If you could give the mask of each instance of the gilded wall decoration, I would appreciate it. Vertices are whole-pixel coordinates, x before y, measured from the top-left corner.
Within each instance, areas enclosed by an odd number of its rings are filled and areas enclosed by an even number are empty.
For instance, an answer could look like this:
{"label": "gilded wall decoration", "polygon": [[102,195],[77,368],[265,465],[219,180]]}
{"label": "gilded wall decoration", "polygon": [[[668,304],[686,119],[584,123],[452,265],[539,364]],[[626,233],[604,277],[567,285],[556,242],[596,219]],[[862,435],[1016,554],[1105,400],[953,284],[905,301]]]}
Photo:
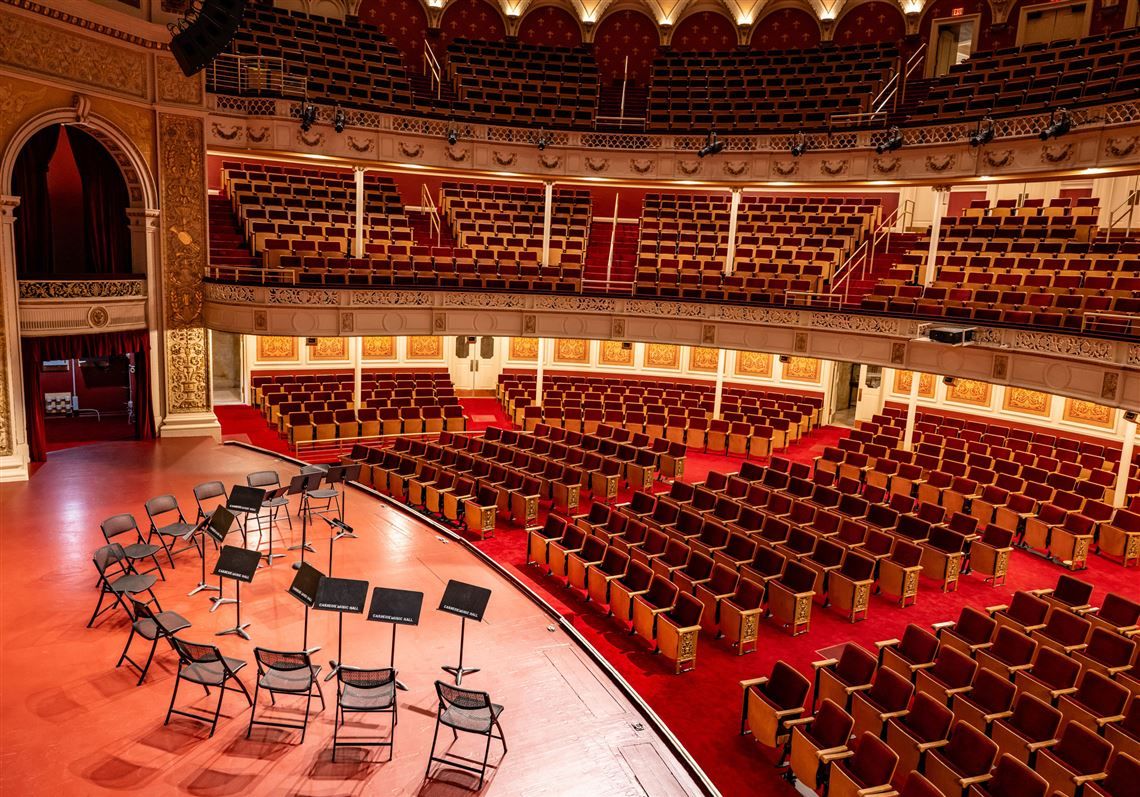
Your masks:
{"label": "gilded wall decoration", "polygon": [[976,406],[989,407],[991,403],[992,386],[988,383],[979,381],[959,378],[954,380],[948,387],[946,394],[947,401]]}
{"label": "gilded wall decoration", "polygon": [[442,344],[442,338],[437,336],[408,336],[407,341],[407,359],[428,360],[441,360],[443,355]]}
{"label": "gilded wall decoration", "polygon": [[740,376],[763,377],[772,377],[772,355],[764,352],[737,352],[735,373]]}
{"label": "gilded wall decoration", "polygon": [[645,345],[644,362],[645,367],[672,370],[677,370],[680,365],[680,348],[672,344],[661,344],[651,343]]}
{"label": "gilded wall decoration", "polygon": [[66,280],[19,280],[18,285],[20,299],[73,299],[141,297],[146,295],[147,285],[146,280],[120,280],[109,279],[105,280],[70,281]]}
{"label": "gilded wall decoration", "polygon": [[298,360],[297,339],[290,336],[257,336],[257,361],[294,361]]}
{"label": "gilded wall decoration", "polygon": [[1115,425],[1116,416],[1113,408],[1087,401],[1078,399],[1066,398],[1063,410],[1063,419],[1066,421],[1106,429],[1112,429]]}
{"label": "gilded wall decoration", "polygon": [[[137,149],[145,162],[153,168],[155,163],[154,152],[154,114],[152,109],[96,97],[91,102],[94,111],[109,121],[125,134]],[[131,169],[128,164],[124,169],[125,176],[130,174]],[[141,195],[131,198],[136,201],[141,201]],[[114,149],[110,149],[113,156],[117,154]]]}
{"label": "gilded wall decoration", "polygon": [[157,85],[157,94],[159,101],[191,105],[200,105],[203,101],[203,86],[201,74],[190,77],[186,77],[174,59],[157,57],[155,61]]}
{"label": "gilded wall decoration", "polygon": [[[44,87],[5,78],[5,91],[0,92],[0,144],[6,144],[9,134],[22,124],[26,116],[30,117],[35,110],[46,104],[45,97],[48,90]],[[27,85],[27,89],[15,88],[19,85]],[[29,113],[24,113],[27,108]]]}
{"label": "gilded wall decoration", "polygon": [[163,302],[167,344],[165,355],[167,366],[166,388],[168,393],[167,409],[169,413],[205,412],[209,410],[207,344],[205,330],[202,326],[202,282],[206,264],[206,229],[205,225],[206,185],[203,123],[201,119],[164,113],[159,115],[159,138],[162,223],[164,231]]}
{"label": "gilded wall decoration", "polygon": [[789,380],[818,383],[820,379],[821,365],[820,360],[815,358],[799,357],[790,357],[783,367],[783,377]]}
{"label": "gilded wall decoration", "polygon": [[147,52],[118,46],[0,9],[0,63],[47,75],[145,99],[147,91]]}
{"label": "gilded wall decoration", "polygon": [[394,336],[364,336],[362,340],[362,359],[371,360],[394,360],[396,356],[396,345]]}
{"label": "gilded wall decoration", "polygon": [[614,340],[602,341],[599,358],[599,363],[604,365],[621,366],[633,366],[633,344]]}
{"label": "gilded wall decoration", "polygon": [[323,361],[342,361],[348,359],[348,339],[343,337],[318,337],[315,344],[309,350],[309,359]]}
{"label": "gilded wall decoration", "polygon": [[719,350],[714,348],[696,347],[692,347],[690,351],[689,370],[694,371],[712,373],[716,373],[718,366]]}
{"label": "gilded wall decoration", "polygon": [[589,363],[589,341],[577,339],[558,339],[555,346],[554,361],[559,362],[579,364]]}
{"label": "gilded wall decoration", "polygon": [[533,362],[537,361],[538,343],[537,338],[516,338],[512,337],[510,340],[509,359],[519,361],[529,361]]}
{"label": "gilded wall decoration", "polygon": [[[0,456],[7,456],[12,454],[14,450],[13,431],[10,425],[12,421],[11,404],[9,397],[9,379],[6,370],[9,362],[8,355],[8,344],[6,334],[7,325],[5,316],[8,308],[3,290],[6,280],[0,280],[0,363],[4,366],[5,372],[0,374]],[[15,205],[8,200],[4,200],[4,204],[0,206],[0,212],[5,217],[0,223],[7,225],[10,221]]]}
{"label": "gilded wall decoration", "polygon": [[1048,417],[1051,412],[1051,404],[1052,396],[1048,393],[1017,387],[1006,387],[1004,392],[1003,405],[1003,410],[1044,417]]}
{"label": "gilded wall decoration", "polygon": [[[900,369],[895,371],[893,391],[897,395],[909,396],[912,387],[913,371]],[[934,399],[935,395],[935,380],[933,374],[921,373],[919,381],[918,398]]]}

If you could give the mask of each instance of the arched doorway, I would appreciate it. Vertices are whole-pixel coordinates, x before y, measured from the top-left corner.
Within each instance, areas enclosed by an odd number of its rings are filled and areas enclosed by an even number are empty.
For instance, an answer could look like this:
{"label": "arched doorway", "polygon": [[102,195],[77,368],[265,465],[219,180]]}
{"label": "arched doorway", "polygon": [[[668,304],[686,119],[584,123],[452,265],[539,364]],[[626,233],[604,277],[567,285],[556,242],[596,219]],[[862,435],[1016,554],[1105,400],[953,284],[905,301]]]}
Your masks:
{"label": "arched doorway", "polygon": [[[74,108],[50,110],[30,120],[16,132],[0,160],[0,191],[9,210],[0,246],[0,268],[12,290],[4,292],[8,374],[1,386],[7,395],[13,439],[13,466],[45,456],[48,407],[46,392],[55,393],[51,409],[90,422],[95,414],[74,412],[84,407],[121,419],[121,429],[106,429],[109,438],[153,436],[159,404],[157,357],[148,356],[157,346],[155,296],[159,233],[156,183],[145,161],[131,140],[107,120],[89,113],[82,99]],[[22,337],[16,293],[27,299],[40,287],[53,296],[101,296],[105,290],[92,282],[143,280],[149,278],[153,288],[145,293],[150,329],[125,329],[105,335],[63,334]],[[73,437],[80,439],[101,436],[98,428]]]}

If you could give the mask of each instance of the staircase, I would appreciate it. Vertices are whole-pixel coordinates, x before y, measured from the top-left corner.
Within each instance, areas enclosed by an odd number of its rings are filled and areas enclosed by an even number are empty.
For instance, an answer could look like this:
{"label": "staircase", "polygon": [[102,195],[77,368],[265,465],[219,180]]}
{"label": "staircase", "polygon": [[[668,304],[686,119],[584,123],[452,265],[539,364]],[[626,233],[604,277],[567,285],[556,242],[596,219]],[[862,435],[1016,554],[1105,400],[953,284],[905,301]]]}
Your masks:
{"label": "staircase", "polygon": [[833,290],[838,293],[848,292],[847,304],[858,306],[865,295],[869,294],[880,281],[888,279],[897,279],[910,280],[914,275],[908,270],[898,269],[905,254],[914,249],[921,236],[916,233],[891,233],[888,245],[876,250],[869,268],[857,279],[843,280],[834,286]]}
{"label": "staircase", "polygon": [[210,194],[208,203],[209,225],[209,257],[210,265],[215,267],[260,268],[262,264],[260,258],[251,255],[248,244],[234,214],[229,199],[219,194]]}
{"label": "staircase", "polygon": [[438,244],[430,222],[430,215],[427,211],[407,210],[406,214],[413,231],[414,241],[417,246],[430,247],[434,255],[449,257],[454,255],[457,243],[453,237],[445,219],[441,216],[440,235]]}
{"label": "staircase", "polygon": [[926,102],[930,86],[930,81],[923,79],[914,79],[906,84],[904,94],[896,109],[889,114],[889,124],[902,124],[912,115],[915,110],[923,106]]}
{"label": "staircase", "polygon": [[[639,232],[639,223],[618,223],[616,234],[614,238],[614,252],[612,268],[610,273],[611,283],[621,283],[613,285],[613,292],[627,292],[626,286],[632,286],[634,279]],[[607,276],[607,263],[613,222],[594,220],[591,224],[587,247],[583,277],[588,288],[597,289],[601,287],[595,283],[605,283]]]}
{"label": "staircase", "polygon": [[[598,130],[636,132],[644,130],[647,106],[648,92],[646,88],[627,85],[625,95],[624,116],[640,119],[640,123],[635,122],[622,125],[608,121],[595,124]],[[616,117],[622,114],[622,95],[620,82],[616,82],[614,85],[600,87],[595,117]]]}

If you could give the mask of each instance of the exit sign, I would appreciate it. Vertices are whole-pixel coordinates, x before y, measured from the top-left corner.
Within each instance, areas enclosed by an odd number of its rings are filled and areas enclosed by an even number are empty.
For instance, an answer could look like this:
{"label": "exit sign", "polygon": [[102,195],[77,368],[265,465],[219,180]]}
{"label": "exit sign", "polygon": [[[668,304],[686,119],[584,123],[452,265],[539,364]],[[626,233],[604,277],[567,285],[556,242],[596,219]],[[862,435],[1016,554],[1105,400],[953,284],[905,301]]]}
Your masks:
{"label": "exit sign", "polygon": [[953,9],[952,8],[951,16],[956,17],[964,15],[964,7],[958,7]]}

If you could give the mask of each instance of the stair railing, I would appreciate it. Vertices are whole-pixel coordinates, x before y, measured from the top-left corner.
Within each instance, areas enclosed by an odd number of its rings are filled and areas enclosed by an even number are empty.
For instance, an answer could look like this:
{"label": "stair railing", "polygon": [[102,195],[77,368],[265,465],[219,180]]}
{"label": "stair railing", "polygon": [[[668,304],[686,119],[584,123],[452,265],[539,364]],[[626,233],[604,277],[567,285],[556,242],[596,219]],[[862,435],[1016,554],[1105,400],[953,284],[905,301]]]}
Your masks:
{"label": "stair railing", "polygon": [[424,45],[424,68],[425,74],[429,76],[431,80],[431,86],[435,93],[438,100],[442,95],[442,68],[429,43],[425,40]]}
{"label": "stair railing", "polygon": [[850,301],[851,284],[858,279],[864,279],[873,265],[876,248],[880,242],[885,240],[885,247],[880,251],[889,251],[891,234],[900,220],[913,219],[914,200],[907,200],[897,207],[872,230],[871,234],[848,258],[833,275],[831,282],[833,290],[838,291],[840,285],[843,286],[842,294],[844,302]]}
{"label": "stair railing", "polygon": [[1126,234],[1131,232],[1133,228],[1133,222],[1137,207],[1140,202],[1140,188],[1133,188],[1128,191],[1125,197],[1110,213],[1105,238],[1111,240],[1112,235],[1116,230],[1117,225],[1127,221],[1123,228]]}
{"label": "stair railing", "polygon": [[829,116],[829,125],[861,125],[873,123],[880,116],[886,113],[888,106],[900,95],[903,84],[913,71],[917,62],[922,59],[916,59],[922,51],[913,54],[904,67],[902,64],[885,79],[880,89],[868,106],[871,110],[852,113],[833,114]]}
{"label": "stair railing", "polygon": [[226,53],[218,55],[207,68],[207,85],[215,92],[241,96],[252,93],[270,93],[285,96],[307,96],[307,79],[305,75],[290,74],[283,59],[279,57],[247,56]]}
{"label": "stair railing", "polygon": [[429,236],[434,233],[437,248],[442,245],[441,240],[441,220],[440,215],[430,192],[425,184],[421,184],[421,207],[423,211],[427,213],[429,224]]}

